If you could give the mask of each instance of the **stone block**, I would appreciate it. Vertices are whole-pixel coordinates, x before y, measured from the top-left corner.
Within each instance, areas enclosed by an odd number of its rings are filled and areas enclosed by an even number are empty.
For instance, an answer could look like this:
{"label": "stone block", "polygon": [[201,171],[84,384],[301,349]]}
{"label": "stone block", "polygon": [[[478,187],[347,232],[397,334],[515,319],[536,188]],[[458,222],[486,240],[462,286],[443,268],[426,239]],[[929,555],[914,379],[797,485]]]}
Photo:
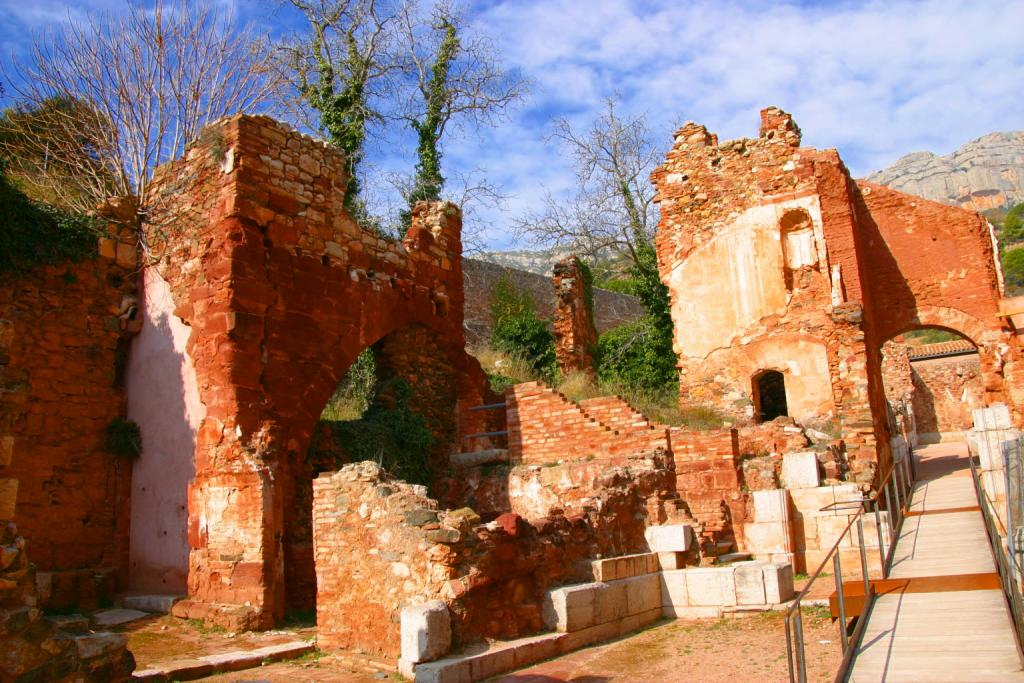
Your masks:
{"label": "stone block", "polygon": [[671,570],[660,573],[660,590],[663,615],[670,617],[676,617],[678,608],[689,606],[689,601],[686,577],[686,570]]}
{"label": "stone block", "polygon": [[624,636],[655,622],[662,618],[662,611],[660,605],[657,609],[644,611],[638,614],[631,615],[619,621],[619,635]]}
{"label": "stone block", "polygon": [[767,564],[760,561],[739,562],[734,567],[734,574],[736,603],[740,605],[761,605],[766,603],[766,593],[764,579],[764,570]]}
{"label": "stone block", "polygon": [[590,583],[562,587],[546,592],[542,609],[542,618],[544,623],[548,628],[561,632],[571,632],[578,631],[593,625],[595,616],[595,598],[600,589],[607,584],[597,583]]}
{"label": "stone block", "polygon": [[414,683],[473,683],[471,662],[463,657],[452,657],[436,661],[416,664],[414,671]]}
{"label": "stone block", "polygon": [[972,410],[975,429],[980,430],[1010,429],[1013,427],[1009,409],[1007,405],[1002,403],[995,403],[987,407]]}
{"label": "stone block", "polygon": [[533,663],[551,658],[561,653],[561,642],[566,638],[566,634],[558,633],[556,634],[546,634],[539,636],[529,637],[517,640],[514,645],[515,661],[516,669]]}
{"label": "stone block", "polygon": [[594,600],[594,614],[593,621],[594,625],[616,621],[628,615],[627,590],[626,581],[616,581],[604,584],[593,584],[600,587],[595,591]]}
{"label": "stone block", "polygon": [[75,636],[73,638],[78,655],[81,660],[86,661],[103,656],[112,655],[127,648],[127,636],[110,632],[96,632],[88,634]]}
{"label": "stone block", "polygon": [[[828,550],[837,542],[849,523],[852,516],[832,516],[826,515],[815,518],[816,540],[813,546],[808,542],[808,548],[814,547],[820,550]],[[857,544],[856,532],[856,523],[844,537],[839,548],[848,548],[853,547]]]}
{"label": "stone block", "polygon": [[123,605],[128,608],[154,613],[169,614],[174,605],[177,601],[182,600],[185,596],[175,595],[165,595],[154,594],[150,595],[143,595],[125,596],[122,601]]}
{"label": "stone block", "polygon": [[807,452],[789,453],[784,454],[781,475],[783,485],[788,489],[811,488],[819,487],[820,481],[818,463],[816,453],[812,451]]}
{"label": "stone block", "polygon": [[449,652],[451,644],[451,624],[449,611],[443,601],[432,601],[424,604],[407,606],[402,609],[400,619],[401,659],[415,663],[435,661]]}
{"label": "stone block", "polygon": [[634,615],[656,609],[661,609],[661,582],[657,574],[648,574],[623,580],[626,591],[627,615]]}
{"label": "stone block", "polygon": [[787,522],[772,522],[759,522],[747,523],[743,525],[745,541],[745,548],[751,553],[758,556],[766,554],[792,552],[791,528]]}
{"label": "stone block", "polygon": [[651,573],[658,571],[657,553],[644,553],[597,560],[591,562],[592,570],[595,581],[608,581],[633,577]]}
{"label": "stone block", "polygon": [[754,522],[784,522],[790,520],[789,505],[789,495],[786,489],[771,489],[751,492],[754,508]]}
{"label": "stone block", "polygon": [[794,578],[793,567],[791,563],[777,563],[773,562],[763,567],[765,599],[767,604],[778,604],[794,598]]}
{"label": "stone block", "polygon": [[493,646],[483,653],[469,657],[472,681],[480,681],[511,670],[515,668],[515,648],[504,645],[499,648]]}
{"label": "stone block", "polygon": [[652,552],[656,553],[669,552],[685,552],[689,547],[692,540],[692,530],[690,526],[681,524],[673,525],[652,526],[645,529],[645,538]]}
{"label": "stone block", "polygon": [[115,608],[99,611],[92,615],[92,619],[95,625],[99,627],[107,627],[116,626],[132,622],[150,616],[147,612],[131,609]]}
{"label": "stone block", "polygon": [[821,512],[821,509],[834,503],[842,501],[855,501],[860,500],[862,496],[857,484],[850,484],[828,486],[806,489],[793,489],[789,490],[794,510],[804,517],[827,514],[836,515],[841,514],[845,516],[850,513],[843,511],[837,511]]}
{"label": "stone block", "polygon": [[17,497],[18,487],[18,479],[0,479],[0,520],[14,520]]}
{"label": "stone block", "polygon": [[731,567],[692,568],[685,570],[689,602],[691,606],[735,606],[737,602],[735,583],[733,575],[735,569]]}
{"label": "stone block", "polygon": [[685,554],[680,552],[665,552],[661,553],[657,553],[658,564],[661,571],[677,570],[685,568]]}

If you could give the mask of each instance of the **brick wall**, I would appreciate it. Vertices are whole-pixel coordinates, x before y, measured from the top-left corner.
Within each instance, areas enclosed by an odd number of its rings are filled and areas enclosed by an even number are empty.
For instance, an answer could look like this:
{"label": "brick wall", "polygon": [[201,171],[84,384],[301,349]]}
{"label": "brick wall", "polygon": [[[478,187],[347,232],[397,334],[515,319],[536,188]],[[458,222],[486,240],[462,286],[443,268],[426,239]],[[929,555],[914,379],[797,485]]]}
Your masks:
{"label": "brick wall", "polygon": [[0,278],[0,470],[0,499],[10,492],[12,500],[0,500],[0,525],[15,517],[45,582],[43,605],[96,604],[101,592],[113,591],[112,571],[123,580],[127,562],[128,520],[131,462],[119,459],[106,448],[106,430],[112,419],[123,415],[121,376],[127,341],[134,330],[134,250],[127,243],[119,262],[112,241],[106,240],[101,254],[82,261],[39,267],[19,277]]}
{"label": "brick wall", "polygon": [[314,481],[314,532],[317,579],[318,646],[325,649],[349,648],[396,657],[399,650],[399,614],[402,606],[437,599],[444,600],[452,614],[456,644],[488,638],[516,638],[542,629],[540,605],[546,589],[558,584],[592,579],[591,559],[599,556],[612,557],[646,550],[644,527],[666,519],[659,505],[663,480],[671,471],[655,465],[635,472],[622,468],[589,473],[595,478],[593,505],[568,513],[553,510],[529,521],[509,512],[484,525],[472,509],[443,510],[422,488],[391,480],[372,462],[349,464],[336,473],[322,475]]}
{"label": "brick wall", "polygon": [[918,434],[956,433],[973,427],[972,409],[983,407],[984,395],[978,354],[969,354],[942,358],[916,360],[911,362],[914,391],[913,398],[913,408]]}
{"label": "brick wall", "polygon": [[[506,392],[510,455],[513,462],[528,464],[541,464],[587,458],[603,460],[614,463],[623,461],[630,456],[659,449],[669,450],[665,429],[647,423],[620,429],[607,426],[585,408],[538,382],[530,382],[511,386]],[[596,409],[601,403],[591,403]],[[605,399],[613,402],[617,399]]]}
{"label": "brick wall", "polygon": [[583,270],[575,256],[571,256],[556,263],[554,267],[552,282],[554,286],[556,304],[553,325],[555,340],[555,351],[559,369],[563,373],[584,372],[594,376],[597,335],[591,311],[588,305]]}
{"label": "brick wall", "polygon": [[[215,620],[228,628],[267,627],[284,615],[287,570],[282,540],[295,512],[298,473],[323,406],[359,352],[396,331],[415,325],[431,330],[450,358],[459,401],[480,405],[487,391],[476,363],[463,352],[460,212],[450,204],[420,204],[413,210],[412,227],[399,243],[361,229],[344,209],[345,166],[340,152],[265,118],[237,116],[210,126],[180,160],[158,170],[154,183],[161,199],[153,213],[148,238],[159,269],[176,303],[174,314],[192,328],[188,344],[206,414],[196,434],[196,476],[189,490],[189,599],[175,607],[178,615]],[[457,443],[460,429],[454,409],[445,428]]]}

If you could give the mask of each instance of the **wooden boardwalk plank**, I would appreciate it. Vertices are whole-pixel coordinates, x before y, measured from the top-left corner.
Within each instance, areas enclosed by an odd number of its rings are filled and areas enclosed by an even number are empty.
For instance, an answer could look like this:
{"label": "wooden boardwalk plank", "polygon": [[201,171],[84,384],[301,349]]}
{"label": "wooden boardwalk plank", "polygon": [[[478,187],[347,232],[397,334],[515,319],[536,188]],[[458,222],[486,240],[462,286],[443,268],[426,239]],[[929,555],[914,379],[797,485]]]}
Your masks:
{"label": "wooden boardwalk plank", "polygon": [[[1024,681],[1011,619],[1000,589],[933,592],[912,592],[899,589],[877,597],[866,625],[862,642],[854,658],[849,679],[853,683],[929,681],[939,683]],[[955,576],[995,572],[995,566],[980,510],[955,510],[979,505],[967,467],[966,447],[962,444],[938,444],[917,451],[921,471],[930,478],[915,485],[910,509],[921,514],[906,517],[893,557],[892,578]]]}

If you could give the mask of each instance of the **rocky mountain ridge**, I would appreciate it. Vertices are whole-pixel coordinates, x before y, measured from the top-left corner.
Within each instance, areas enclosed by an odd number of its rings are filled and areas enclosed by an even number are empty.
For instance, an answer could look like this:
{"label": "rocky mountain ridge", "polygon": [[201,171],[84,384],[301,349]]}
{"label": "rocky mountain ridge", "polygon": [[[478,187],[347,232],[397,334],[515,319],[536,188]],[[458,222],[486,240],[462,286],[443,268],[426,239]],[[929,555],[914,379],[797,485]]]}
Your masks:
{"label": "rocky mountain ridge", "polygon": [[1024,131],[990,133],[965,144],[950,154],[942,156],[929,152],[915,152],[904,156],[887,168],[868,175],[866,180],[888,186],[896,190],[972,210],[982,211],[1024,202]]}

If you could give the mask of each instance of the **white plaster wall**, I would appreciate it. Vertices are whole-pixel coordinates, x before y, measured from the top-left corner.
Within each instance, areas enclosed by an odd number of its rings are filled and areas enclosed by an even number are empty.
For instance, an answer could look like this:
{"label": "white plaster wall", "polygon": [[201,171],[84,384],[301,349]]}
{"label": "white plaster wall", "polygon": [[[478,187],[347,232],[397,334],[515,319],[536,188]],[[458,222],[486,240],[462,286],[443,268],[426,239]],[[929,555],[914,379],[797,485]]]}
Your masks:
{"label": "white plaster wall", "polygon": [[747,365],[741,371],[750,377],[759,370],[770,369],[782,372],[784,377],[788,414],[800,421],[831,414],[833,406],[833,401],[827,351],[823,342],[808,337],[792,335],[781,335],[752,343],[741,348],[742,356],[737,357]]}
{"label": "white plaster wall", "polygon": [[784,313],[787,303],[782,246],[779,221],[787,211],[796,208],[804,209],[812,219],[812,235],[803,235],[796,258],[811,263],[824,262],[825,254],[820,207],[817,196],[808,196],[780,203],[755,206],[738,215],[732,223],[719,229],[717,235],[675,267],[669,277],[669,286],[673,293],[673,318],[677,332],[677,351],[690,358],[706,358],[714,349],[726,347],[749,327],[765,316]]}
{"label": "white plaster wall", "polygon": [[143,442],[143,453],[133,466],[131,502],[130,565],[130,589],[135,591],[185,594],[188,566],[187,518],[187,487],[194,475],[195,434],[206,410],[200,401],[194,366],[185,350],[190,330],[173,314],[174,304],[168,285],[154,268],[146,268],[143,274],[143,325],[130,350],[126,372],[127,414],[140,426]]}

